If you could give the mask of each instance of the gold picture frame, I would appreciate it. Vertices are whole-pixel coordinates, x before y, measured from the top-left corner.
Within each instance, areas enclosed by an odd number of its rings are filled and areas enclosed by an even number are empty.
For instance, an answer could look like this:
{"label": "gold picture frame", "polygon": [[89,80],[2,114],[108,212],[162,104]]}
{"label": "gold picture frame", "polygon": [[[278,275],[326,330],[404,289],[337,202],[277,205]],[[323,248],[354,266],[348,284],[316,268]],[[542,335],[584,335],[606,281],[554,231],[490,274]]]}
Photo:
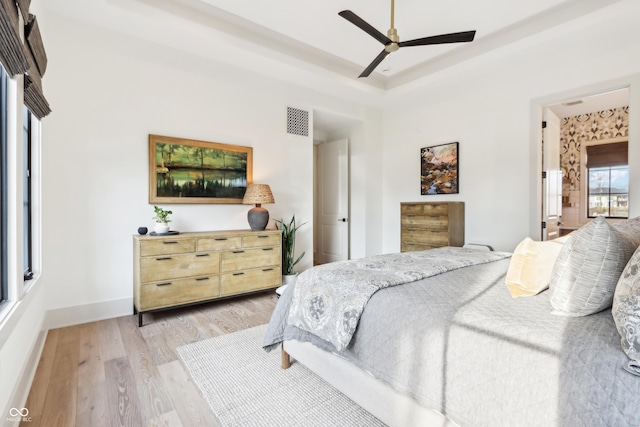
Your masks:
{"label": "gold picture frame", "polygon": [[149,134],[149,203],[182,204],[241,204],[246,188],[252,181],[252,147],[234,145]]}

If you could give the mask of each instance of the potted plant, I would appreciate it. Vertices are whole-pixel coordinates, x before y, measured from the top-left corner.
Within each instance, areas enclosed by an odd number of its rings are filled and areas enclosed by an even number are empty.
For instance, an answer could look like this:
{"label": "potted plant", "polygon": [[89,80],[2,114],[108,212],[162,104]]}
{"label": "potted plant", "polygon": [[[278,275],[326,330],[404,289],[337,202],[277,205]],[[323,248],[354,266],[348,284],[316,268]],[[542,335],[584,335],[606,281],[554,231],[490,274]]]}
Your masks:
{"label": "potted plant", "polygon": [[295,246],[295,239],[296,231],[304,224],[296,225],[295,214],[289,223],[285,223],[283,219],[274,221],[280,226],[278,227],[282,232],[282,266],[283,284],[294,284],[297,274],[294,270],[295,265],[298,264],[305,254],[304,250],[297,258],[294,258]]}
{"label": "potted plant", "polygon": [[158,206],[154,206],[154,212],[155,214],[153,218],[156,222],[154,229],[157,234],[164,234],[168,232],[170,227],[168,223],[171,222],[169,215],[173,213],[171,210],[164,210]]}

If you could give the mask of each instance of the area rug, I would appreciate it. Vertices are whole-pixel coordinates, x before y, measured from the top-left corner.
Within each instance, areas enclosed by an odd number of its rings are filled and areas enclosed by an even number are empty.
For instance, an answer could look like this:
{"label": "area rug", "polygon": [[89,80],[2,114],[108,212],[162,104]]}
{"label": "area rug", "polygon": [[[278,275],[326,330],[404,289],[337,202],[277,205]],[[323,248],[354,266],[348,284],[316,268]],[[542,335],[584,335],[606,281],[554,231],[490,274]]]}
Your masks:
{"label": "area rug", "polygon": [[235,333],[220,336],[180,347],[177,350],[184,364],[214,413],[224,427],[241,426],[385,426],[381,422],[299,363],[295,363],[287,370],[281,369],[281,354],[279,350],[268,353],[262,349],[261,344],[267,325],[263,325]]}

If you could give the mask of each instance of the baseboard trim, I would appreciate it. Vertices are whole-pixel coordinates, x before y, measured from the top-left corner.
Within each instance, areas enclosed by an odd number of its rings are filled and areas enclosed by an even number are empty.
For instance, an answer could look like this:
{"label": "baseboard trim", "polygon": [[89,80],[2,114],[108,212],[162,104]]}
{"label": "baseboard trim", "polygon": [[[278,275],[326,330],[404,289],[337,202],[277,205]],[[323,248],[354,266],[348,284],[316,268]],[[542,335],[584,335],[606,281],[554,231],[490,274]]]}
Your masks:
{"label": "baseboard trim", "polygon": [[45,324],[47,329],[51,329],[76,325],[118,317],[133,314],[133,298],[123,298],[121,299],[106,301],[95,303],[64,307],[47,311]]}
{"label": "baseboard trim", "polygon": [[[9,402],[9,406],[1,414],[10,414],[9,409],[14,408],[20,409],[24,408],[39,364],[40,357],[43,351],[48,331],[41,329],[32,347],[27,360],[23,368],[23,375],[20,376],[20,380],[15,386],[13,394]],[[17,425],[15,420],[10,416],[4,419],[4,427]],[[13,407],[11,402],[14,402]],[[20,402],[18,405],[16,402]]]}

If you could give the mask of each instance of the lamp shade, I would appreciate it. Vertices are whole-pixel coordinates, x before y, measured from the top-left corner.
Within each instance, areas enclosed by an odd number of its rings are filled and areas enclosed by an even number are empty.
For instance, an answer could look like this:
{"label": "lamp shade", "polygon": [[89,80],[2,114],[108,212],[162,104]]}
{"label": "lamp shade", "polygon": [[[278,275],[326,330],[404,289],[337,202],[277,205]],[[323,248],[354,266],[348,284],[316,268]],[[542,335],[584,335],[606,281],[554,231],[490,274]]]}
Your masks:
{"label": "lamp shade", "polygon": [[254,204],[258,205],[265,204],[271,204],[275,203],[270,187],[266,184],[250,184],[247,188],[243,200],[242,204]]}

